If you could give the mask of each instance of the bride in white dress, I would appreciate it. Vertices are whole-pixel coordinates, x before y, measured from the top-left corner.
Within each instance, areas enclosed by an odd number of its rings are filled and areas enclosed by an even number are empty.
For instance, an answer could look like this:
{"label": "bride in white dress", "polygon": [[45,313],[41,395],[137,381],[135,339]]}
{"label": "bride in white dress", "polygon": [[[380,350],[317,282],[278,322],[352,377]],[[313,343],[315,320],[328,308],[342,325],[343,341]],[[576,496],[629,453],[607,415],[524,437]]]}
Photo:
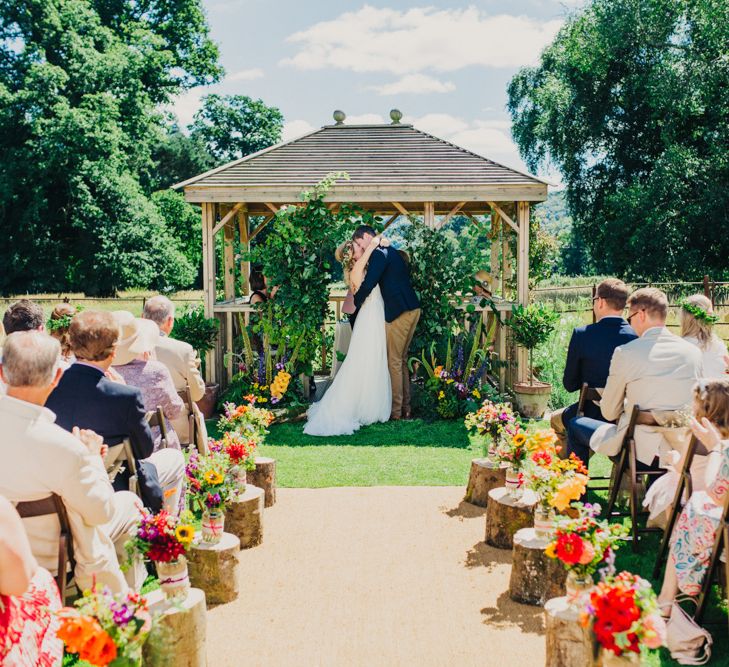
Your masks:
{"label": "bride in white dress", "polygon": [[[304,433],[315,436],[350,435],[364,425],[388,421],[391,409],[391,383],[388,368],[384,305],[379,286],[375,286],[359,310],[346,357],[332,383],[321,400],[310,407]],[[370,256],[380,244],[384,246],[389,244],[386,239],[375,237],[364,252],[355,244],[348,242],[344,255],[345,279],[352,292],[356,293],[362,283]]]}

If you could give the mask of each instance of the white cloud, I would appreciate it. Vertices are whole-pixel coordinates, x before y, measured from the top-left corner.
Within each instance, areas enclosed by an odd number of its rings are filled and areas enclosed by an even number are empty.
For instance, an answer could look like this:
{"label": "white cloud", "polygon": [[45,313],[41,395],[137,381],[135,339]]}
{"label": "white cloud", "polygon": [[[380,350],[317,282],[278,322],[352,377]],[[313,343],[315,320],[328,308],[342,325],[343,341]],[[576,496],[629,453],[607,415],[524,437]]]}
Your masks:
{"label": "white cloud", "polygon": [[458,70],[470,66],[511,68],[535,63],[542,49],[552,40],[562,23],[562,19],[543,22],[526,17],[505,14],[489,16],[473,6],[463,9],[414,8],[404,11],[366,5],[357,11],[347,12],[332,20],[318,23],[289,37],[288,41],[298,46],[299,50],[293,57],[282,60],[282,64],[305,70],[335,68],[360,72],[387,72],[402,75],[430,70],[442,72]]}
{"label": "white cloud", "polygon": [[262,78],[264,74],[263,70],[259,68],[254,68],[250,69],[245,69],[230,74],[225,77],[225,82],[248,81]]}
{"label": "white cloud", "polygon": [[179,125],[182,129],[186,128],[193,121],[193,117],[196,111],[199,110],[202,104],[202,97],[208,93],[203,89],[193,89],[186,92],[176,98],[171,105],[171,109],[177,117]]}
{"label": "white cloud", "polygon": [[452,82],[440,80],[425,74],[408,74],[396,81],[378,86],[371,86],[367,89],[377,92],[381,96],[387,95],[412,94],[445,93],[454,91],[456,87]]}
{"label": "white cloud", "polygon": [[315,130],[316,128],[308,122],[304,120],[298,119],[299,120],[288,121],[284,123],[282,130],[282,141],[288,141],[299,137]]}

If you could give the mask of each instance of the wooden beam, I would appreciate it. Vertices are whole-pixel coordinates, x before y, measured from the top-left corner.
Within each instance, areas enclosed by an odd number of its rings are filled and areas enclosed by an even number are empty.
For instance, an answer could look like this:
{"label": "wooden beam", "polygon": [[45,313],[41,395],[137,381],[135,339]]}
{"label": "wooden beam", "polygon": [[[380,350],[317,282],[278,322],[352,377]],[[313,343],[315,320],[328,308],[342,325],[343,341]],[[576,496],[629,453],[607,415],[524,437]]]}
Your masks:
{"label": "wooden beam", "polygon": [[424,202],[424,209],[423,220],[425,225],[433,230],[435,227],[435,207],[434,202]]}
{"label": "wooden beam", "polygon": [[[528,202],[517,201],[517,218],[519,225],[518,241],[517,290],[517,302],[522,305],[528,305],[529,301],[529,238],[530,206]],[[528,358],[526,350],[520,348],[518,355],[518,378],[520,382],[528,381]]]}
{"label": "wooden beam", "polygon": [[232,311],[225,314],[226,328],[225,357],[224,355],[226,370],[226,379],[229,386],[233,378],[233,322]]}
{"label": "wooden beam", "polygon": [[389,218],[385,224],[383,228],[383,231],[387,230],[388,227],[399,217],[400,217],[400,213],[396,213]]}
{"label": "wooden beam", "polygon": [[223,253],[224,289],[224,298],[227,300],[235,298],[235,270],[234,243],[234,237],[235,231],[233,218],[229,218],[223,229],[224,237]]}
{"label": "wooden beam", "polygon": [[[247,211],[243,211],[239,213],[238,225],[239,231],[239,240],[242,252],[245,253],[250,249],[249,219],[249,215]],[[240,269],[242,281],[242,294],[247,296],[250,292],[249,280],[250,274],[250,264],[247,259],[243,259],[240,265]]]}
{"label": "wooden beam", "polygon": [[212,231],[213,236],[229,222],[246,204],[242,202],[237,202],[226,214],[214,227]]}
{"label": "wooden beam", "polygon": [[392,202],[392,204],[403,216],[410,217],[410,213],[398,202]]}
{"label": "wooden beam", "polygon": [[[203,270],[204,308],[206,317],[212,317],[214,312],[215,292],[215,251],[212,233],[214,218],[214,204],[205,203],[201,205],[202,215],[202,236],[203,248],[202,252]],[[209,351],[206,356],[206,378],[208,382],[214,383],[216,379],[215,357],[213,351]]]}
{"label": "wooden beam", "polygon": [[254,239],[265,227],[274,217],[273,215],[268,215],[270,216],[266,216],[262,223],[259,225],[251,232],[248,240],[250,241]]}
{"label": "wooden beam", "polygon": [[491,229],[489,235],[491,241],[490,250],[490,261],[491,287],[494,294],[498,293],[503,296],[500,281],[501,273],[499,263],[499,226],[500,228],[499,214],[494,210],[492,210],[491,217]]}
{"label": "wooden beam", "polygon": [[494,202],[489,201],[488,203],[493,209],[497,211],[501,218],[518,234],[519,232],[519,228],[517,224]]}
{"label": "wooden beam", "polygon": [[465,201],[458,203],[447,215],[443,217],[437,225],[437,229],[443,228],[453,217],[466,203]]}
{"label": "wooden beam", "polygon": [[278,207],[273,204],[268,202],[264,202],[264,205],[274,214],[278,213],[279,209],[279,207]]}

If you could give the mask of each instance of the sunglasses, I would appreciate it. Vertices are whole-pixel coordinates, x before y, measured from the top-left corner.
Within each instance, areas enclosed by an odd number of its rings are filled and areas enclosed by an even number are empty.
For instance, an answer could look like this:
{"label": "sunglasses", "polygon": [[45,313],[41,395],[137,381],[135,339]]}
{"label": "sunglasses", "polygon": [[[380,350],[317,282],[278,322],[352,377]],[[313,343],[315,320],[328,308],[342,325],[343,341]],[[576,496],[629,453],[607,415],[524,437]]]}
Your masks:
{"label": "sunglasses", "polygon": [[638,313],[646,311],[644,310],[646,309],[641,309],[637,311],[628,316],[626,319],[629,325],[631,322],[632,318],[636,316]]}

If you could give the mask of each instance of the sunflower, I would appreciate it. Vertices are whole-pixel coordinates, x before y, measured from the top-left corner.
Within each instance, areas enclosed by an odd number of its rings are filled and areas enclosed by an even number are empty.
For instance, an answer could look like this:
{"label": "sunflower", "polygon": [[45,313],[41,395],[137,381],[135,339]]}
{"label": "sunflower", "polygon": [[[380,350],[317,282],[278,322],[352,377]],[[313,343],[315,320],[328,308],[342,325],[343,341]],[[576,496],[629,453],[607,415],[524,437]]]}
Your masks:
{"label": "sunflower", "polygon": [[204,474],[204,480],[209,484],[216,485],[220,484],[225,480],[222,474],[215,470],[210,470]]}
{"label": "sunflower", "polygon": [[184,545],[188,545],[192,543],[195,534],[195,530],[193,526],[188,524],[182,524],[177,527],[175,532],[177,540]]}
{"label": "sunflower", "polygon": [[527,439],[526,435],[522,433],[519,433],[514,436],[513,441],[516,446],[519,446],[525,443]]}

